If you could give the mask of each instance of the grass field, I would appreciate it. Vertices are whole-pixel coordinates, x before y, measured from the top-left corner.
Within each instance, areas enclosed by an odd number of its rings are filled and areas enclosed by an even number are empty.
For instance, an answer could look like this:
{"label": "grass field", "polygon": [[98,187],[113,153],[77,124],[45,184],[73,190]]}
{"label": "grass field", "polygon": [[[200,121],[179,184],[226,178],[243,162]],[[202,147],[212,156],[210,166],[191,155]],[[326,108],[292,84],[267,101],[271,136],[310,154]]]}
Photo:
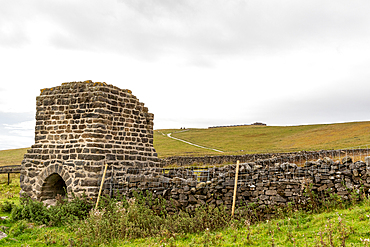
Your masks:
{"label": "grass field", "polygon": [[259,153],[286,152],[306,150],[319,150],[342,149],[363,146],[370,143],[370,122],[352,122],[350,123],[327,124],[313,125],[291,126],[284,127],[280,126],[245,126],[204,129],[188,129],[190,131],[175,133],[180,130],[156,130],[154,136],[154,145],[160,157],[165,157],[177,155],[191,156],[212,155],[220,155],[220,153],[209,150],[198,148],[169,138],[161,133],[173,133],[172,136],[181,139],[203,146],[224,151],[223,155],[235,155],[249,153]]}
{"label": "grass field", "polygon": [[[353,122],[349,123],[326,124],[314,125],[290,126],[245,126],[204,129],[191,129],[184,131],[177,129],[154,130],[154,146],[160,158],[172,156],[193,156],[216,155],[239,155],[247,153],[260,153],[285,152],[307,150],[320,150],[341,149],[364,146],[370,143],[370,122]],[[23,155],[27,152],[27,148],[0,151],[0,166],[9,165],[19,165],[23,159]],[[167,133],[172,133],[172,136],[181,139],[203,146],[225,151],[221,153],[193,146],[167,137]]]}
{"label": "grass field", "polygon": [[23,159],[23,155],[26,153],[28,148],[20,148],[22,149],[18,149],[2,150],[0,152],[0,166],[19,165],[20,165]]}

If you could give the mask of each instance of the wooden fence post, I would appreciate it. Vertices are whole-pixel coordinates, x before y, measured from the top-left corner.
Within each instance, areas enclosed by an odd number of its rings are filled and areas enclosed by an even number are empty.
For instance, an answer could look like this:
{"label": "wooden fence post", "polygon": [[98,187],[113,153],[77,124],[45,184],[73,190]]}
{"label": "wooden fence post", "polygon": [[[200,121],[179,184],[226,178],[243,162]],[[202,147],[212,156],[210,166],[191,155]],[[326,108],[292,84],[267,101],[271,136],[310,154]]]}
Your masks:
{"label": "wooden fence post", "polygon": [[102,178],[101,185],[99,191],[97,200],[96,204],[95,209],[97,209],[101,193],[104,182],[105,176],[107,169],[108,165],[106,162],[105,167]]}
{"label": "wooden fence post", "polygon": [[235,179],[234,192],[233,196],[232,211],[232,216],[234,216],[235,208],[236,199],[237,187],[238,179],[239,163],[239,159],[237,162],[236,168]]}

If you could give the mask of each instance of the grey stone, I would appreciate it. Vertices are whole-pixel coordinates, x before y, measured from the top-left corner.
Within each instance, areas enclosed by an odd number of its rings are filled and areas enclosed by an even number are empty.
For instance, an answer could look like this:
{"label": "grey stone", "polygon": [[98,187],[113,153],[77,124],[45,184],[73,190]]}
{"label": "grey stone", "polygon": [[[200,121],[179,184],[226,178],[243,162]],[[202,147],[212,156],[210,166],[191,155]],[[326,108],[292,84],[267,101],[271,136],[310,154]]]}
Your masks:
{"label": "grey stone", "polygon": [[356,177],[360,175],[359,174],[357,170],[358,169],[355,169],[352,171],[354,176]]}
{"label": "grey stone", "polygon": [[179,200],[182,201],[188,200],[187,199],[187,195],[183,194],[180,194],[179,196]]}
{"label": "grey stone", "polygon": [[323,159],[323,163],[325,163],[325,164],[330,166],[333,165],[334,165],[334,164],[333,160],[328,157],[324,157]]}
{"label": "grey stone", "polygon": [[318,191],[322,191],[328,188],[327,185],[323,185],[319,187],[318,190]]}
{"label": "grey stone", "polygon": [[354,188],[353,183],[349,182],[346,182],[345,184],[348,189],[353,189]]}
{"label": "grey stone", "polygon": [[266,195],[261,195],[260,194],[259,199],[265,201],[263,200],[268,200],[270,197]]}
{"label": "grey stone", "polygon": [[206,183],[204,182],[200,182],[202,183],[197,184],[196,188],[199,189],[206,187]]}
{"label": "grey stone", "polygon": [[[366,156],[368,157],[365,157],[365,162],[367,166],[368,167],[370,167],[370,156]],[[370,168],[366,168],[368,169]]]}
{"label": "grey stone", "polygon": [[293,195],[293,192],[285,192],[285,196],[289,197]]}
{"label": "grey stone", "polygon": [[342,174],[347,175],[352,175],[352,172],[351,171],[347,169],[347,170],[342,171]]}
{"label": "grey stone", "polygon": [[275,190],[266,190],[265,194],[270,196],[278,194],[277,193],[277,191]]}
{"label": "grey stone", "polygon": [[189,200],[188,198],[189,203],[194,204],[198,201],[197,200],[193,195],[189,195]]}
{"label": "grey stone", "polygon": [[92,187],[97,186],[98,186],[98,180],[96,179],[86,178],[82,180],[81,181],[81,186],[91,186],[89,187],[94,186]]}
{"label": "grey stone", "polygon": [[286,202],[286,199],[280,196],[281,195],[277,195],[275,196],[271,196],[271,200],[275,202]]}
{"label": "grey stone", "polygon": [[55,206],[57,202],[57,200],[55,199],[46,199],[48,200],[44,200],[43,203],[45,206]]}
{"label": "grey stone", "polygon": [[7,237],[7,233],[6,235],[5,233],[0,231],[0,240]]}
{"label": "grey stone", "polygon": [[342,159],[342,164],[352,163],[352,158],[349,156],[347,156]]}

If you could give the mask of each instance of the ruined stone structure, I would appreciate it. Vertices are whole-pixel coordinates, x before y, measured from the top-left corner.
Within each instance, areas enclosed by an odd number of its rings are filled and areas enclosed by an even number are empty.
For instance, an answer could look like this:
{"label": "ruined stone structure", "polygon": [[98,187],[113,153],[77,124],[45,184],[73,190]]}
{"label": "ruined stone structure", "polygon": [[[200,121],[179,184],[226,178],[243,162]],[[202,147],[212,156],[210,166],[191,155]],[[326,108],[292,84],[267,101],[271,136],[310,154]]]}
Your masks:
{"label": "ruined stone structure", "polygon": [[52,199],[58,194],[63,195],[72,192],[78,195],[84,193],[91,197],[96,197],[99,189],[104,164],[108,163],[110,168],[134,167],[135,168],[154,167],[159,165],[157,155],[153,147],[153,114],[149,113],[147,108],[134,96],[130,90],[122,90],[114,86],[98,82],[85,81],[79,82],[64,83],[60,86],[41,90],[41,94],[37,97],[36,108],[35,143],[24,157],[21,167],[21,187],[24,192],[39,200]]}

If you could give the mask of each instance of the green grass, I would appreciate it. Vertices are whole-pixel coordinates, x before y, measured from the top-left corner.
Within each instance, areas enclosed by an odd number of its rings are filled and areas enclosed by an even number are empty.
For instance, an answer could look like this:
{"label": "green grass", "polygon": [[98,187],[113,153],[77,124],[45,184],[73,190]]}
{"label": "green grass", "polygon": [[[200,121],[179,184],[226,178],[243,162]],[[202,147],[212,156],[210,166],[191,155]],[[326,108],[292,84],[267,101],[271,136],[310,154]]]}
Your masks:
{"label": "green grass", "polygon": [[0,166],[19,165],[20,165],[23,159],[24,154],[26,153],[29,148],[22,148],[20,149],[1,150],[0,151]]}
{"label": "green grass", "polygon": [[[221,128],[201,129],[190,129],[186,132],[174,133],[181,130],[159,130],[164,133],[173,132],[172,136],[181,139],[203,146],[225,151],[224,155],[239,155],[247,153],[259,153],[286,152],[306,150],[319,150],[342,149],[362,146],[366,144],[370,144],[370,122],[353,122],[349,123],[329,124],[312,125],[292,126],[283,127],[281,126],[245,126]],[[191,146],[181,142],[173,140],[160,134],[158,130],[155,132],[154,145],[160,157],[166,157],[176,155],[186,155],[190,156],[209,155],[220,155],[220,153]]]}
{"label": "green grass", "polygon": [[298,212],[284,218],[266,221],[251,225],[246,224],[244,227],[238,228],[231,226],[221,231],[211,232],[207,231],[197,234],[189,234],[181,236],[170,236],[158,238],[142,239],[137,240],[126,246],[159,246],[164,243],[174,246],[330,246],[330,237],[334,246],[341,246],[343,239],[347,246],[363,246],[361,239],[370,239],[370,221],[369,217],[370,213],[370,207],[367,202],[349,209],[335,210],[318,214],[313,214]]}
{"label": "green grass", "polygon": [[[180,130],[172,129],[165,130],[154,130],[154,146],[160,158],[164,157],[175,156],[201,156],[208,155],[211,151],[204,149],[193,146],[177,140],[172,139],[166,136],[166,134],[175,132]],[[214,154],[217,152],[212,152],[210,153]]]}
{"label": "green grass", "polygon": [[7,181],[7,174],[0,174],[0,203],[5,200],[9,200],[18,203],[19,198],[20,186],[20,175],[18,174],[10,174],[10,183],[8,186]]}
{"label": "green grass", "polygon": [[[174,234],[170,232],[164,232],[161,236],[136,239],[125,239],[115,240],[102,246],[342,246],[343,242],[347,246],[369,246],[364,239],[370,239],[370,200],[366,199],[361,202],[343,209],[338,208],[329,210],[316,214],[300,211],[286,213],[285,216],[277,219],[261,221],[251,225],[247,221],[242,225],[238,227],[231,221],[229,226],[222,230],[216,231],[210,231],[206,230],[195,234]],[[0,240],[0,246],[69,246],[72,241],[79,247],[79,241],[75,234],[77,229],[69,226],[57,227],[40,226],[22,221],[13,222],[6,221],[0,224],[9,228],[13,234],[6,239]],[[0,213],[1,216],[10,214]]]}
{"label": "green grass", "polygon": [[[250,226],[245,226],[239,229],[230,227],[222,231],[212,232],[205,232],[201,234],[186,236],[176,242],[176,246],[212,246],[272,246],[273,241],[276,246],[331,246],[329,238],[331,233],[334,245],[339,247],[345,237],[345,241],[347,245],[356,244],[358,246],[363,246],[360,239],[370,238],[370,221],[369,216],[370,212],[370,208],[368,204],[362,204],[349,209],[335,210],[318,214],[313,214],[298,212],[284,218],[261,222]],[[322,240],[326,245],[321,245]]]}

